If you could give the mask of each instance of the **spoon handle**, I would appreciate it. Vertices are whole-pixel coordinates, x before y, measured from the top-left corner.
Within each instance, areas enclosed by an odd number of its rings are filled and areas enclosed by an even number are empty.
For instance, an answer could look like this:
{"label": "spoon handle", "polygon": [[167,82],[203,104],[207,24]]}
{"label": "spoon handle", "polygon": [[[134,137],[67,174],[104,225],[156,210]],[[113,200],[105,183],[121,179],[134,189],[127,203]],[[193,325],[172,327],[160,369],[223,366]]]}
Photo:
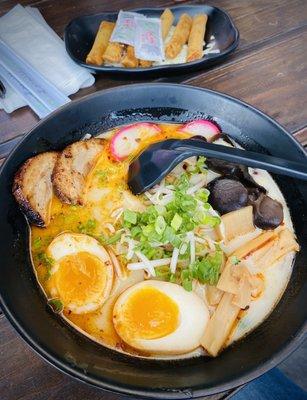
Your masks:
{"label": "spoon handle", "polygon": [[307,157],[305,163],[301,163],[293,161],[281,159],[273,156],[240,149],[223,146],[210,143],[205,143],[201,140],[187,139],[180,142],[176,141],[177,143],[172,146],[172,149],[180,153],[177,159],[182,157],[181,161],[189,157],[197,155],[202,155],[208,158],[216,158],[231,162],[245,165],[251,167],[263,169],[267,170],[273,173],[285,175],[303,180],[307,180]]}

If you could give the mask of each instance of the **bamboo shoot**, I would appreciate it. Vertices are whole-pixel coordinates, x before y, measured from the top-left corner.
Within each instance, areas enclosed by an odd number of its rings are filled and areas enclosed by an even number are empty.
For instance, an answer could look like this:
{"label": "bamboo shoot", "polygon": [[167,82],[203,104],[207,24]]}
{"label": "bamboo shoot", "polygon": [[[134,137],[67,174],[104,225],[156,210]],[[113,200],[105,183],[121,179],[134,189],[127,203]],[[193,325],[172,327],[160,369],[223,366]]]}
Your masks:
{"label": "bamboo shoot", "polygon": [[233,294],[237,294],[238,286],[238,279],[235,278],[233,274],[233,269],[234,267],[231,262],[227,262],[225,267],[220,277],[216,287],[220,290],[224,291],[225,292]]}
{"label": "bamboo shoot", "polygon": [[248,206],[235,211],[224,214],[221,218],[224,225],[225,232],[225,236],[224,240],[225,244],[238,236],[244,235],[256,229],[253,223],[253,210],[252,206]]}
{"label": "bamboo shoot", "polygon": [[264,245],[257,248],[247,256],[243,258],[243,264],[248,268],[251,273],[255,274],[262,271],[267,268],[273,265],[280,260],[287,254],[292,251],[298,251],[299,247],[296,241],[293,233],[287,229],[278,231],[278,236],[267,242]]}
{"label": "bamboo shoot", "polygon": [[220,301],[223,295],[223,291],[219,290],[216,286],[208,285],[206,287],[206,297],[209,304],[213,306],[219,304]]}
{"label": "bamboo shoot", "polygon": [[250,305],[251,299],[252,285],[251,287],[250,280],[250,276],[251,276],[246,267],[240,267],[241,271],[242,270],[240,278],[238,284],[237,289],[237,293],[234,297],[233,300],[233,304],[243,309]]}
{"label": "bamboo shoot", "polygon": [[240,307],[236,306],[233,302],[233,295],[225,292],[220,302],[213,315],[209,321],[206,328],[204,335],[201,340],[200,343],[211,356],[215,357],[219,352],[222,348],[226,341],[230,333],[234,323],[240,311]]}
{"label": "bamboo shoot", "polygon": [[231,256],[234,257],[238,258],[240,260],[247,257],[248,256],[253,252],[260,248],[270,241],[276,239],[278,236],[278,232],[274,231],[267,231],[258,236],[252,240],[248,242],[241,247],[234,251]]}

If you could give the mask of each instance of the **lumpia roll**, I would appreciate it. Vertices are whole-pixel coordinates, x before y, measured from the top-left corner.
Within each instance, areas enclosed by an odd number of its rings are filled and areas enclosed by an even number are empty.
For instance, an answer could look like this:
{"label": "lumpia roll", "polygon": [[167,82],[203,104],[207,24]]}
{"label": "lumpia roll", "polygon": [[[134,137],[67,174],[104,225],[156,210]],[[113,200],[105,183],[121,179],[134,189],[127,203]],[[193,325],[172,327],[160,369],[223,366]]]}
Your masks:
{"label": "lumpia roll", "polygon": [[206,14],[199,14],[194,17],[190,34],[188,42],[188,48],[187,61],[193,61],[202,58],[203,54],[203,44],[205,35],[207,20],[208,18]]}
{"label": "lumpia roll", "polygon": [[121,62],[122,57],[124,53],[124,45],[121,44],[116,42],[109,42],[109,43],[103,55],[103,61],[109,63],[115,63],[117,64]]}
{"label": "lumpia roll", "polygon": [[103,55],[107,47],[113,30],[115,26],[115,23],[106,21],[102,21],[100,25],[97,33],[91,50],[86,58],[86,63],[90,64],[101,65],[103,62]]}
{"label": "lumpia roll", "polygon": [[129,45],[128,44],[126,53],[121,62],[125,67],[130,68],[136,68],[138,65],[138,60],[135,56],[134,47]]}
{"label": "lumpia roll", "polygon": [[174,20],[174,16],[172,12],[169,8],[166,8],[160,17],[161,21],[162,37],[164,41],[169,32]]}
{"label": "lumpia roll", "polygon": [[173,59],[174,58],[179,54],[184,44],[186,44],[188,40],[192,24],[192,18],[187,14],[182,14],[176,27],[173,35],[171,39],[167,45],[165,51],[167,58]]}
{"label": "lumpia roll", "polygon": [[139,60],[139,66],[143,68],[148,68],[152,66],[152,61],[144,60]]}

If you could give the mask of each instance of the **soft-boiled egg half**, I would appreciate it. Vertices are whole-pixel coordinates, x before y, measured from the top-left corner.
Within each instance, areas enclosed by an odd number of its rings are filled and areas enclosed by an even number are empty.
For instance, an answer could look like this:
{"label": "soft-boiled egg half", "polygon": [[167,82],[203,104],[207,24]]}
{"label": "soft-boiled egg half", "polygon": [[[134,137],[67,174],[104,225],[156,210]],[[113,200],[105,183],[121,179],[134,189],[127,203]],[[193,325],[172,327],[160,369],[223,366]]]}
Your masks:
{"label": "soft-boiled egg half", "polygon": [[204,301],[193,292],[188,292],[179,285],[173,283],[151,280],[138,283],[124,291],[119,297],[114,305],[113,314],[113,321],[116,332],[124,342],[136,349],[147,352],[151,352],[155,354],[183,354],[191,351],[199,347],[201,338],[204,333],[206,325],[209,319],[209,313]]}
{"label": "soft-boiled egg half", "polygon": [[51,276],[49,280],[48,285],[52,297],[58,298],[62,302],[65,309],[77,314],[87,313],[98,309],[105,301],[108,297],[111,291],[113,282],[113,266],[108,253],[99,243],[96,239],[87,235],[66,232],[57,236],[49,245],[47,251],[47,255],[53,259],[53,266],[51,270]]}

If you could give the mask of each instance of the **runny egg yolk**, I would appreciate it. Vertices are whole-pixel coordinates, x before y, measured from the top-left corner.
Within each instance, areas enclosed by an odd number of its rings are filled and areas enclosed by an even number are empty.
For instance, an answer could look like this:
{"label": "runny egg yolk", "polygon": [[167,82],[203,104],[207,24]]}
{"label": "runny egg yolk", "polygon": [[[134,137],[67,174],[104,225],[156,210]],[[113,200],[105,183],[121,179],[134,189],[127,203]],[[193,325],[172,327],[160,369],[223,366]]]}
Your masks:
{"label": "runny egg yolk", "polygon": [[145,287],[138,290],[128,298],[122,311],[124,326],[122,326],[126,332],[126,336],[133,337],[140,339],[155,339],[163,337],[173,332],[177,328],[179,321],[179,309],[176,303],[168,296],[159,290],[153,287]]}
{"label": "runny egg yolk", "polygon": [[90,301],[96,301],[101,295],[105,287],[107,278],[106,269],[104,263],[96,256],[87,252],[81,252],[68,255],[59,260],[59,267],[55,274],[55,284],[60,298],[64,305],[67,305],[71,303],[80,304]]}

